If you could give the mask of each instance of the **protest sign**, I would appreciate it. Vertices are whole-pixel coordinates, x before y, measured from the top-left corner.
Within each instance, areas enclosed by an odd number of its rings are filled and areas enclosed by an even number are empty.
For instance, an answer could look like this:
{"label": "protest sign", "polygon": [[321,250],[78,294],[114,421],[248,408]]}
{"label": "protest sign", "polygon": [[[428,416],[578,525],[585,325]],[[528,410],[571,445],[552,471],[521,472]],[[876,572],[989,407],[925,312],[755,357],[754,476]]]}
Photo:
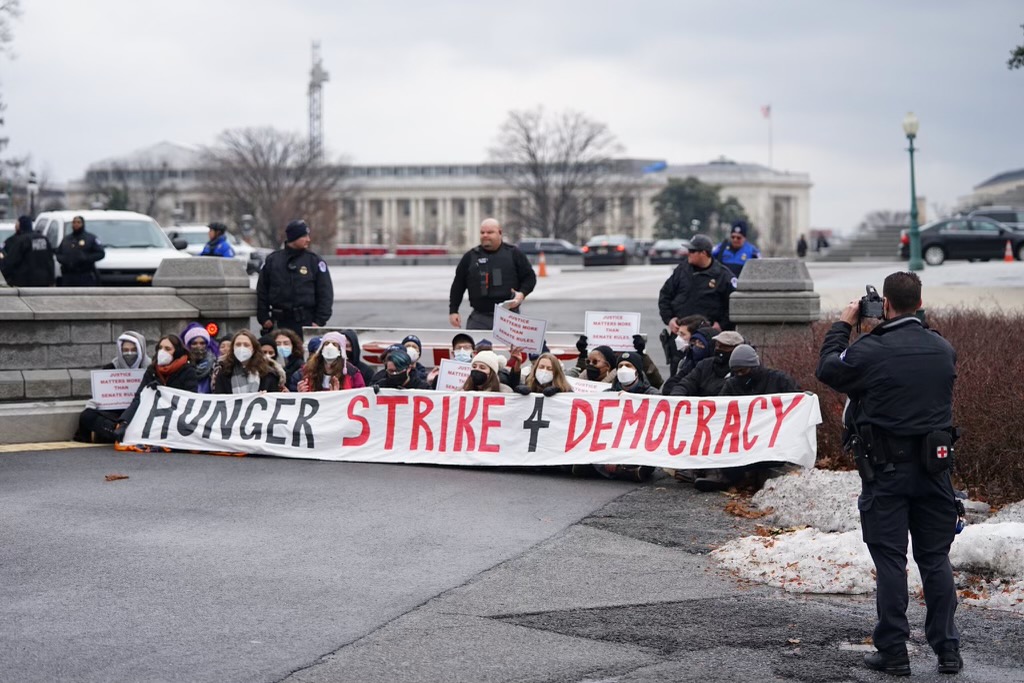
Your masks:
{"label": "protest sign", "polygon": [[603,392],[611,388],[611,384],[606,382],[593,381],[584,379],[571,377],[567,376],[566,379],[575,393],[588,394]]}
{"label": "protest sign", "polygon": [[462,389],[471,372],[471,364],[447,359],[442,359],[439,367],[437,383],[437,390],[442,391],[458,391]]}
{"label": "protest sign", "polygon": [[616,351],[630,351],[634,350],[633,336],[640,333],[640,326],[641,314],[634,312],[585,311],[585,333],[587,337],[589,348],[605,345]]}
{"label": "protest sign", "polygon": [[91,378],[92,398],[97,409],[102,410],[122,410],[128,407],[134,396],[145,373],[145,369],[105,369],[91,371]]}
{"label": "protest sign", "polygon": [[500,306],[495,306],[492,333],[495,340],[513,346],[519,347],[530,353],[541,353],[546,329],[546,321],[538,319],[532,319],[506,309]]}

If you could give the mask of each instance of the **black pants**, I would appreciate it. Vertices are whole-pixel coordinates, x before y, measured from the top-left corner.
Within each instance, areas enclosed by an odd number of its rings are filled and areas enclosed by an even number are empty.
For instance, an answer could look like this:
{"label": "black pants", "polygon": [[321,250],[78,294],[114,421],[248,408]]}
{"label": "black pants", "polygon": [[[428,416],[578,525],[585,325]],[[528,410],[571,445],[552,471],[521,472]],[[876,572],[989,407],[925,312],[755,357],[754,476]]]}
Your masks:
{"label": "black pants", "polygon": [[493,312],[489,314],[482,313],[473,309],[468,318],[466,325],[466,329],[481,330],[493,330]]}
{"label": "black pants", "polygon": [[62,273],[61,280],[61,286],[98,286],[98,280],[94,272],[86,273]]}
{"label": "black pants", "polygon": [[91,408],[87,408],[80,414],[78,430],[74,436],[75,441],[90,443],[112,443],[116,441],[115,432],[121,411],[102,411]]}
{"label": "black pants", "polygon": [[313,321],[305,322],[305,323],[293,319],[283,318],[274,318],[272,320],[274,328],[281,329],[288,329],[294,331],[302,340],[303,336],[302,326],[310,326]]}
{"label": "black pants", "polygon": [[957,600],[952,571],[948,556],[955,534],[957,515],[954,494],[948,470],[931,476],[917,461],[876,468],[875,482],[864,483],[858,502],[861,518],[863,537],[875,564],[877,589],[876,606],[878,619],[873,638],[875,646],[881,651],[901,650],[910,636],[906,610],[909,602],[906,571],[908,530],[913,541],[913,555],[921,574],[927,611],[925,631],[929,644],[936,653],[959,647],[960,635],[954,623]]}

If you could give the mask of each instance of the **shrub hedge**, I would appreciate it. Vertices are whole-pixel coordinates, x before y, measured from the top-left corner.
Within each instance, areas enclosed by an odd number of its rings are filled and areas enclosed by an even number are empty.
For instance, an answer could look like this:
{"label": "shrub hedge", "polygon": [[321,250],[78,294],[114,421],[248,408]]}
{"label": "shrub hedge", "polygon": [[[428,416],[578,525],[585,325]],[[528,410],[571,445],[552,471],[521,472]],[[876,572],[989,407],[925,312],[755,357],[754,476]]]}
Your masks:
{"label": "shrub hedge", "polygon": [[[957,377],[954,393],[954,419],[964,432],[956,447],[957,458],[954,482],[974,499],[1000,504],[1024,499],[1024,354],[1020,346],[1024,337],[1024,313],[991,313],[974,310],[942,310],[928,313],[929,325],[943,335],[957,351]],[[818,394],[823,421],[818,430],[818,467],[826,469],[853,469],[853,459],[841,449],[841,417],[846,397],[820,383],[814,376],[822,340],[832,321],[812,325],[814,348],[807,350],[803,335],[800,344],[781,344],[765,349],[763,364],[789,372],[801,387]]]}

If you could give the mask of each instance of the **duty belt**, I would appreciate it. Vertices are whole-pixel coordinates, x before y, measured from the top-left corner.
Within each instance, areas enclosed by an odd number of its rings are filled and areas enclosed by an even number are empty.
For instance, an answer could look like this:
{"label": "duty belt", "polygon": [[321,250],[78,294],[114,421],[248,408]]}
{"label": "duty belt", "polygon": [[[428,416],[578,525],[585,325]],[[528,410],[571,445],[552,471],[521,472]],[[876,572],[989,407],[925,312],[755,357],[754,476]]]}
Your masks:
{"label": "duty belt", "polygon": [[923,442],[921,436],[897,436],[882,432],[875,441],[876,447],[881,447],[885,462],[894,463],[914,462],[919,460]]}

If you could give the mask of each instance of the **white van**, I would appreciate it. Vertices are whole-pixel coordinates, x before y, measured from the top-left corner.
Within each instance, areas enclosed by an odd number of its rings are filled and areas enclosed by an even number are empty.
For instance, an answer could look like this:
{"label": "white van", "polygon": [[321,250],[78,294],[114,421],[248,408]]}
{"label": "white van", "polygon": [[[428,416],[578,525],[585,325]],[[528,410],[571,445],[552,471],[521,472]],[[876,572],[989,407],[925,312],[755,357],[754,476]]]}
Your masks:
{"label": "white van", "polygon": [[[83,210],[79,211],[52,211],[39,214],[33,227],[44,234],[55,251],[65,236],[72,231],[72,219],[76,216],[82,216],[86,224],[85,229],[98,237],[105,250],[105,257],[96,264],[99,280],[102,285],[149,285],[162,260],[166,258],[191,258],[184,250],[187,245],[182,240],[175,244],[163,231],[155,220],[143,214],[125,211]],[[57,270],[59,279],[60,267],[58,263]]]}

